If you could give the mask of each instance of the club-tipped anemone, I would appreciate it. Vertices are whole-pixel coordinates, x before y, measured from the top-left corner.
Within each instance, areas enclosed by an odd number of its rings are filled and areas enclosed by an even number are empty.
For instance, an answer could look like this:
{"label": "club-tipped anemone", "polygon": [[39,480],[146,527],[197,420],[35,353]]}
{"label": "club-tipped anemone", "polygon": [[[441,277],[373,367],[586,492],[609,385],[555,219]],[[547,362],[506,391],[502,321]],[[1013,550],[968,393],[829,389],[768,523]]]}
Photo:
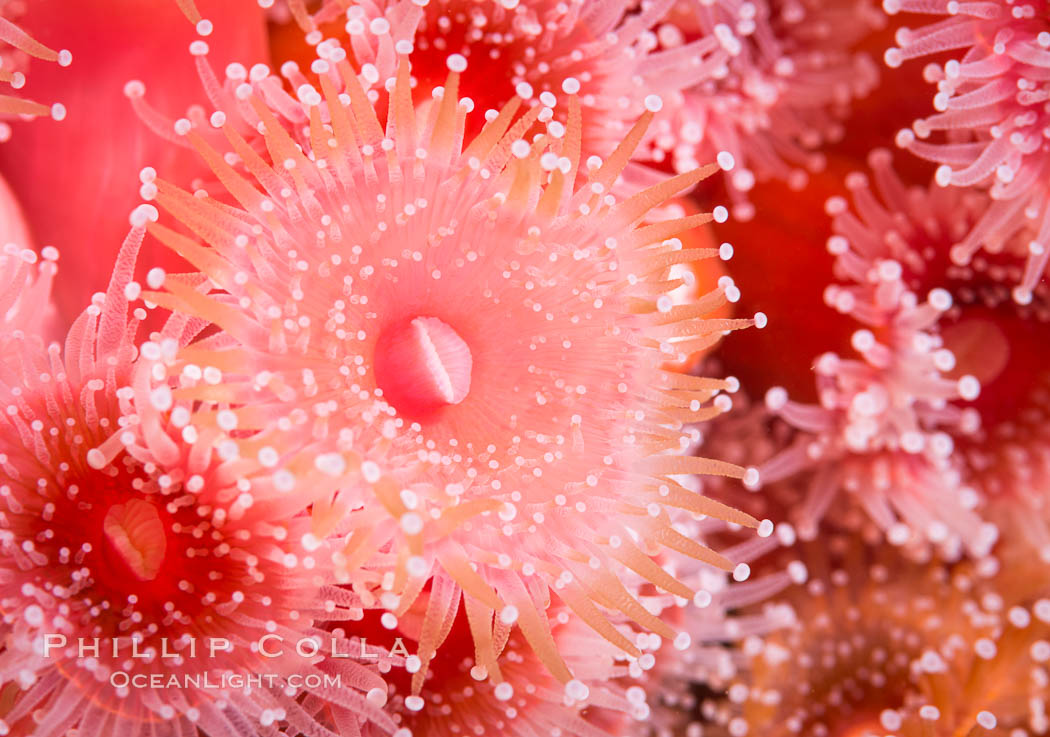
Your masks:
{"label": "club-tipped anemone", "polygon": [[861,326],[850,340],[858,359],[825,354],[815,361],[819,405],[809,405],[791,400],[784,389],[774,388],[766,394],[766,407],[802,432],[792,445],[761,465],[761,477],[769,482],[806,470],[813,476],[799,521],[805,528],[815,527],[838,491],[847,489],[894,541],[902,542],[913,534],[949,548],[985,552],[994,540],[993,530],[972,511],[978,500],[966,486],[963,470],[954,454],[953,436],[967,425],[967,414],[955,402],[975,399],[981,384],[972,374],[955,375],[956,357],[944,344],[939,320],[954,304],[950,293],[942,287],[930,288],[931,254],[956,234],[976,207],[962,195],[937,189],[908,189],[895,175],[886,151],[877,151],[870,157],[876,188],[859,172],[846,178],[853,200],[853,211],[840,196],[827,202],[835,234],[827,242],[843,284],[829,286],[824,295],[828,307],[853,316]]}
{"label": "club-tipped anemone", "polygon": [[[391,75],[398,49],[409,53],[424,90],[444,79],[446,56],[455,52],[489,73],[468,76],[463,92],[483,109],[500,109],[516,90],[533,104],[551,106],[562,96],[567,78],[578,92],[584,109],[582,144],[584,155],[608,156],[643,111],[646,95],[658,94],[665,103],[634,159],[684,172],[715,159],[740,163],[728,180],[739,218],[750,218],[755,212],[746,195],[757,179],[779,178],[803,186],[806,171],[822,168],[819,143],[841,137],[840,121],[852,100],[866,95],[877,83],[877,67],[866,55],[852,53],[857,41],[884,21],[867,2],[741,3],[660,0],[640,6],[627,2],[591,6],[582,0],[565,3],[536,0],[489,2],[387,0],[381,3],[350,6],[329,0],[312,17],[301,3],[291,3],[292,11],[315,43],[322,39],[320,27],[344,15],[355,59],[368,67],[374,95],[382,91],[377,82]],[[631,178],[652,180],[652,174],[631,168]]]}
{"label": "club-tipped anemone", "polygon": [[749,679],[736,681],[727,691],[727,733],[736,737],[758,734],[785,735],[806,734],[851,737],[892,734],[902,737],[994,736],[1039,734],[1047,728],[1046,664],[1050,659],[1050,600],[1018,600],[997,586],[995,559],[955,568],[905,558],[886,547],[865,549],[858,541],[825,534],[796,553],[809,572],[807,581],[785,592],[781,599],[795,611],[794,625],[769,635],[748,652]]}
{"label": "club-tipped anemone", "polygon": [[[868,325],[854,340],[864,351],[868,370],[887,406],[875,416],[895,419],[889,425],[904,456],[883,454],[876,464],[848,455],[855,476],[844,483],[841,475],[815,473],[808,509],[820,509],[841,484],[856,492],[896,540],[907,535],[885,512],[887,502],[913,530],[942,538],[946,530],[971,543],[992,541],[993,525],[978,524],[970,510],[1001,499],[1040,549],[1050,551],[1044,491],[1050,483],[1046,431],[1048,374],[1040,356],[1041,329],[1050,318],[1050,289],[1040,283],[1024,305],[1011,298],[1020,269],[1006,254],[980,254],[964,266],[951,262],[948,247],[996,205],[988,193],[941,187],[933,181],[924,187],[909,186],[896,175],[888,153],[878,150],[870,157],[874,185],[860,173],[848,178],[854,208],[838,197],[828,202],[836,234],[828,241],[839,274],[849,284],[830,287],[825,294],[828,304]],[[789,401],[784,392],[774,391],[767,397],[772,409],[806,433],[792,451],[760,466],[767,481],[803,466],[815,468],[830,447],[829,434],[852,432],[863,441],[871,425],[870,394],[852,400],[853,424],[827,426],[827,406],[818,409]],[[827,372],[840,387],[843,382],[842,360],[833,357],[817,363],[818,376]],[[907,466],[893,465],[894,459],[909,458]],[[936,453],[932,463],[915,463]]]}
{"label": "club-tipped anemone", "polygon": [[515,98],[468,143],[462,134],[471,103],[458,97],[460,60],[450,58],[450,73],[427,120],[418,120],[410,98],[409,65],[402,59],[390,96],[386,131],[346,59],[314,64],[318,78],[289,97],[259,67],[245,80],[212,88],[221,107],[203,126],[180,120],[175,130],[202,154],[227,191],[216,198],[189,194],[147,171],[144,189],[191,237],[162,224],[150,224],[151,233],[203,271],[193,284],[154,272],[144,299],[215,324],[222,332],[182,349],[168,370],[174,375],[192,365],[224,377],[221,383],[182,390],[186,398],[229,404],[229,423],[247,431],[275,424],[300,440],[298,451],[240,442],[242,457],[289,458],[303,487],[333,491],[312,507],[316,538],[339,534],[346,543],[337,560],[348,583],[367,569],[391,613],[405,612],[433,574],[448,575],[471,611],[482,664],[493,661],[493,616],[515,623],[558,681],[573,678],[550,634],[545,602],[553,594],[602,635],[637,657],[637,648],[609,627],[610,611],[671,638],[671,629],[639,604],[618,578],[626,568],[688,599],[694,594],[654,560],[662,548],[733,571],[734,563],[674,530],[668,510],[679,507],[757,528],[759,521],[693,493],[673,480],[679,474],[712,473],[753,480],[754,470],[679,453],[695,435],[684,426],[721,413],[722,395],[736,383],[663,370],[666,359],[685,357],[731,330],[765,323],[765,319],[704,319],[728,299],[724,287],[677,307],[667,294],[683,282],[668,275],[672,266],[718,256],[719,249],[685,249],[676,235],[725,215],[724,211],[644,224],[645,213],[718,169],[717,164],[679,175],[621,201],[610,191],[654,113],[646,112],[608,159],[580,162],[581,112],[576,96],[568,96],[567,125],[551,124],[532,141],[520,138],[544,113]]}
{"label": "club-tipped anemone", "polygon": [[[56,51],[37,41],[14,22],[19,14],[21,3],[4,0],[0,5],[0,82],[7,84],[14,90],[21,90],[26,85],[28,60],[33,58],[67,67],[72,61],[72,53],[65,49]],[[11,118],[21,116],[40,117],[45,116],[62,121],[67,111],[62,103],[44,104],[14,95],[0,94],[0,118]],[[0,121],[0,141],[7,141],[11,135],[10,126]]]}
{"label": "club-tipped anemone", "polygon": [[[644,674],[642,684],[651,695],[648,724],[632,733],[660,737],[676,734],[707,734],[707,729],[720,733],[725,724],[710,697],[723,691],[740,678],[746,678],[748,655],[768,634],[794,624],[794,613],[779,601],[780,592],[805,580],[806,571],[800,562],[782,566],[761,564],[780,546],[793,546],[796,536],[791,525],[765,522],[758,538],[743,541],[725,551],[739,566],[732,575],[687,561],[676,561],[671,571],[698,592],[690,602],[657,593],[646,600],[649,607],[661,610],[661,615],[680,632],[673,641],[664,641],[656,654],[654,667]],[[739,541],[739,536],[726,532],[724,523],[709,519],[684,521],[688,534],[702,540],[726,535]],[[761,567],[761,572],[751,576],[751,567]]]}
{"label": "club-tipped anemone", "polygon": [[987,188],[994,202],[980,220],[952,248],[951,257],[958,264],[966,264],[982,249],[995,254],[1005,248],[1026,265],[1013,293],[1017,302],[1029,302],[1036,284],[1044,278],[1050,252],[1050,210],[1046,183],[1050,174],[1050,145],[1046,136],[1050,120],[1046,107],[1048,70],[1050,66],[1050,23],[1045,2],[1020,3],[1002,0],[979,3],[929,2],[922,0],[884,0],[883,7],[888,13],[921,13],[944,17],[917,28],[899,28],[895,46],[886,52],[885,61],[895,67],[910,59],[949,54],[957,58],[926,65],[924,76],[938,87],[932,103],[937,112],[897,134],[897,145],[938,164],[937,181],[943,186]]}
{"label": "club-tipped anemone", "polygon": [[[608,737],[622,733],[623,727],[648,716],[644,691],[630,683],[631,668],[623,651],[591,630],[562,605],[553,605],[550,612],[551,634],[576,678],[564,684],[555,679],[517,629],[507,622],[496,623],[495,644],[499,657],[487,666],[480,664],[475,647],[471,643],[474,611],[455,606],[456,587],[449,578],[438,576],[432,587],[399,617],[392,632],[373,625],[379,631],[369,635],[369,642],[401,637],[413,655],[406,658],[406,669],[390,673],[388,691],[370,695],[390,714],[398,728],[394,737],[421,737],[434,734],[497,734],[520,737],[542,734],[559,734],[569,737]],[[453,607],[440,630],[441,648],[432,648],[433,610],[444,610],[451,600]],[[635,637],[634,629],[621,622],[616,627],[626,636]],[[370,632],[367,620],[354,629]],[[378,734],[373,727],[364,731],[367,736]]]}
{"label": "club-tipped anemone", "polygon": [[859,40],[882,24],[883,19],[867,2],[804,0],[800,2],[767,1],[742,3],[696,0],[679,0],[655,31],[661,54],[687,49],[702,39],[717,44],[711,58],[720,64],[712,74],[664,93],[664,112],[657,120],[640,154],[656,162],[668,161],[676,171],[687,171],[725,150],[738,164],[727,179],[735,203],[734,217],[748,220],[756,214],[747,194],[759,180],[778,179],[799,188],[805,185],[807,172],[822,170],[825,161],[816,148],[843,135],[841,123],[851,101],[866,95],[878,84],[877,67],[867,55],[854,50]]}
{"label": "club-tipped anemone", "polygon": [[[145,311],[139,307],[129,319],[129,299],[137,291],[130,278],[152,207],[144,206],[135,215],[107,293],[99,294],[70,330],[63,347],[19,334],[4,344],[17,358],[0,369],[0,459],[5,480],[0,490],[0,608],[5,646],[0,661],[4,698],[0,714],[0,733],[41,737],[178,734],[227,735],[287,725],[295,733],[322,734],[305,704],[320,698],[393,730],[389,719],[365,700],[366,691],[385,685],[377,673],[357,662],[354,649],[312,623],[319,614],[329,621],[356,603],[348,592],[325,586],[323,550],[306,549],[301,541],[310,524],[282,490],[280,473],[257,462],[223,457],[213,420],[163,383],[155,385],[157,357],[174,346],[187,321],[174,318],[162,343],[146,342],[139,359],[133,337]],[[305,638],[344,653],[345,661],[301,656],[295,646]],[[272,677],[247,689],[229,677]],[[274,658],[262,656],[258,643],[269,634],[265,645]]]}
{"label": "club-tipped anemone", "polygon": [[[581,0],[566,2],[539,0],[477,2],[457,0],[385,0],[376,3],[350,6],[339,2],[328,2],[304,24],[320,40],[319,22],[342,16],[354,58],[371,72],[373,83],[393,76],[398,52],[409,52],[414,78],[424,91],[444,82],[448,55],[457,54],[483,74],[465,74],[459,91],[482,110],[499,110],[517,93],[530,105],[551,107],[562,124],[567,106],[554,104],[566,94],[578,94],[583,113],[581,143],[583,155],[607,156],[620,142],[644,110],[648,95],[666,96],[711,78],[729,57],[712,34],[680,47],[660,51],[654,29],[672,6],[674,0],[660,0],[642,5],[623,0],[597,5]],[[704,160],[713,160],[718,150],[704,151]]]}

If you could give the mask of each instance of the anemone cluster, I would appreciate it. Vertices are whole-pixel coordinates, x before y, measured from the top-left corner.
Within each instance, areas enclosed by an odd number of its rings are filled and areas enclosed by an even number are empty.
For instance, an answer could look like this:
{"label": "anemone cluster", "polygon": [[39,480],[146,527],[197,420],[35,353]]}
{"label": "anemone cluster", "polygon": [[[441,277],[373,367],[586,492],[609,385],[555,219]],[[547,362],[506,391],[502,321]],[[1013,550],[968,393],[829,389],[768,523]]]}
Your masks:
{"label": "anemone cluster", "polygon": [[0,0],[0,80],[19,92],[0,98],[0,735],[19,737],[681,737],[767,735],[834,737],[1032,737],[1050,732],[1050,186],[1050,7],[1022,0],[643,0]]}

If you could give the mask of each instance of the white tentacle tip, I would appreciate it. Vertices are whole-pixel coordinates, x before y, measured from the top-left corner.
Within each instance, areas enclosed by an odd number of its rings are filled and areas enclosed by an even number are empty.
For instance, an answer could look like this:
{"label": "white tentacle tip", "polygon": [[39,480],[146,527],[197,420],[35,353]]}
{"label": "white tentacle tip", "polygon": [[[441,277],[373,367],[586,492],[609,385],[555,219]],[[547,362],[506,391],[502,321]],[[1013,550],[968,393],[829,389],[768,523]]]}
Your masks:
{"label": "white tentacle tip", "polygon": [[939,287],[931,290],[928,295],[928,299],[931,306],[941,312],[949,310],[953,304],[952,294],[945,289]]}
{"label": "white tentacle tip", "polygon": [[107,464],[105,456],[99,449],[93,448],[88,451],[86,457],[87,462],[90,467],[97,470],[104,468]]}
{"label": "white tentacle tip", "polygon": [[149,222],[156,222],[159,217],[159,213],[156,207],[148,204],[143,204],[136,207],[131,213],[129,217],[129,221],[132,226],[136,228],[144,227]]}
{"label": "white tentacle tip", "polygon": [[123,90],[124,95],[129,99],[140,98],[145,94],[146,89],[144,83],[139,80],[130,80],[125,83]]}
{"label": "white tentacle tip", "polygon": [[147,272],[147,284],[150,288],[155,290],[161,288],[165,282],[166,276],[165,270],[159,267],[154,267]]}
{"label": "white tentacle tip", "polygon": [[971,375],[964,375],[958,381],[958,391],[961,398],[967,401],[974,401],[980,394],[980,383],[978,379]]}
{"label": "white tentacle tip", "polygon": [[997,724],[997,719],[995,715],[988,711],[982,711],[977,714],[976,721],[983,729],[992,730],[996,728]]}
{"label": "white tentacle tip", "polygon": [[785,406],[788,400],[788,394],[785,388],[777,386],[769,389],[765,396],[765,403],[767,408],[772,412],[777,412]]}
{"label": "white tentacle tip", "polygon": [[761,481],[759,470],[754,467],[747,468],[743,477],[743,482],[744,486],[750,489],[758,488]]}
{"label": "white tentacle tip", "polygon": [[567,77],[562,83],[562,89],[566,94],[573,95],[578,94],[580,90],[580,83],[575,77]]}
{"label": "white tentacle tip", "polygon": [[1018,286],[1013,289],[1011,293],[1013,300],[1020,305],[1027,305],[1031,304],[1033,297],[1033,292],[1029,289],[1022,286]]}
{"label": "white tentacle tip", "polygon": [[903,149],[907,149],[914,144],[916,137],[914,132],[909,129],[905,128],[898,131],[895,136],[894,141],[897,147]]}
{"label": "white tentacle tip", "polygon": [[448,69],[453,72],[460,73],[467,69],[467,60],[463,55],[456,53],[458,54],[451,54],[446,61]]}

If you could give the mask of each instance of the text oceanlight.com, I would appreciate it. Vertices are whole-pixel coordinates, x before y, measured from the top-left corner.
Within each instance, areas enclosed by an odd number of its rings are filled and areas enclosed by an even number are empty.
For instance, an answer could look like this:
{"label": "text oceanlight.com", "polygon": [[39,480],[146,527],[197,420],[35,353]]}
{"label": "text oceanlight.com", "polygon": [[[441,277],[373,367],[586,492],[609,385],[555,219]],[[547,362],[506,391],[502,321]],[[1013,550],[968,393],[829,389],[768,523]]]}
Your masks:
{"label": "text oceanlight.com", "polygon": [[116,671],[109,676],[109,684],[118,689],[190,689],[242,690],[256,688],[265,688],[269,689],[289,687],[295,689],[341,688],[341,676],[337,674],[291,674],[282,676],[275,674],[247,674],[231,673],[209,674],[130,674],[124,671]]}
{"label": "text oceanlight.com", "polygon": [[340,637],[325,638],[313,636],[290,641],[279,635],[267,634],[252,642],[235,644],[225,637],[205,637],[157,638],[144,642],[138,638],[78,638],[71,640],[61,633],[44,634],[40,644],[44,658],[71,658],[96,660],[110,657],[123,660],[123,668],[109,673],[108,682],[121,694],[133,689],[192,689],[249,690],[257,688],[302,690],[341,688],[340,674],[312,673],[247,673],[221,669],[192,672],[134,672],[130,659],[155,664],[169,662],[174,666],[200,659],[223,659],[240,647],[262,659],[296,657],[310,661],[320,658],[375,660],[385,657],[401,658],[407,663],[418,662],[418,656],[412,656],[400,637],[389,647],[370,646],[365,638],[350,640]]}

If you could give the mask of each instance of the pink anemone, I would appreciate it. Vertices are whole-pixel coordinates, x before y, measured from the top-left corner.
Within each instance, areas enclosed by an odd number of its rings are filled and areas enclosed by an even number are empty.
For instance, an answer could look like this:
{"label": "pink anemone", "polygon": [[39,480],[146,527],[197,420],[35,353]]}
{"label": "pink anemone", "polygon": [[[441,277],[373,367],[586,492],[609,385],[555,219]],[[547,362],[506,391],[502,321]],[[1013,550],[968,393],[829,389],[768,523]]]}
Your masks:
{"label": "pink anemone", "polygon": [[862,540],[824,528],[819,539],[792,551],[809,571],[808,580],[782,594],[782,602],[794,610],[793,625],[768,636],[749,651],[746,679],[739,679],[727,689],[728,733],[734,737],[763,734],[785,737],[798,734],[858,736],[891,734],[906,737],[1034,734],[1047,729],[1045,668],[1050,659],[1050,600],[1030,597],[1030,585],[1017,588],[1000,585],[995,558],[953,569],[934,562],[909,559],[891,547],[867,547]]}
{"label": "pink anemone", "polygon": [[937,113],[919,120],[896,136],[898,145],[939,164],[936,181],[943,186],[987,188],[993,202],[984,215],[950,249],[954,263],[965,266],[982,249],[994,254],[1004,250],[1026,263],[1013,295],[1018,302],[1030,302],[1035,285],[1044,278],[1050,253],[1050,131],[1047,78],[1050,73],[1050,23],[1045,2],[1023,3],[1002,0],[974,3],[920,0],[885,0],[882,7],[891,14],[902,12],[945,16],[919,28],[900,28],[896,35],[897,46],[886,51],[887,64],[897,67],[906,60],[950,53],[957,56],[943,63],[929,63],[925,70],[926,79],[938,85],[933,101]]}
{"label": "pink anemone", "polygon": [[[347,7],[341,2],[326,2],[313,17],[295,12],[315,41],[320,40],[324,22],[340,17],[347,33],[335,36],[349,42],[355,61],[371,74],[371,83],[393,76],[398,50],[408,51],[419,92],[441,84],[446,74],[445,59],[451,54],[459,54],[486,73],[463,75],[460,92],[482,110],[499,109],[517,94],[532,105],[551,107],[556,117],[564,123],[565,105],[555,106],[555,100],[563,95],[563,83],[570,78],[577,87],[583,114],[582,155],[608,156],[643,112],[646,95],[666,95],[710,78],[728,57],[713,35],[659,53],[655,28],[673,6],[673,0],[658,0],[641,7],[627,0],[597,5],[580,0],[567,3],[544,0],[517,2],[474,2],[470,0],[386,0]],[[468,132],[476,131],[477,122],[468,121]],[[713,160],[718,151],[711,150],[706,160]],[[371,94],[382,94],[378,85]]]}
{"label": "pink anemone", "polygon": [[[552,106],[567,78],[576,79],[584,112],[583,155],[607,156],[643,112],[646,95],[659,94],[666,105],[635,154],[636,161],[685,172],[720,157],[740,164],[728,181],[738,205],[734,215],[746,219],[755,213],[746,196],[757,179],[780,178],[802,186],[806,172],[823,166],[817,146],[842,134],[840,122],[851,100],[866,95],[877,82],[877,68],[866,55],[853,52],[857,42],[883,22],[882,16],[865,2],[774,2],[744,3],[659,0],[639,6],[625,1],[597,4],[584,2],[435,0],[420,3],[398,0],[353,5],[329,0],[311,17],[301,2],[288,5],[316,43],[336,18],[344,17],[355,60],[372,69],[371,83],[392,76],[398,45],[408,52],[424,90],[442,81],[445,57],[454,52],[486,68],[486,74],[465,76],[463,92],[483,109],[499,109],[515,92],[539,105]],[[650,182],[655,176],[632,165],[630,178]]]}
{"label": "pink anemone", "polygon": [[960,402],[978,397],[981,382],[971,374],[956,375],[956,358],[940,334],[941,319],[953,306],[952,294],[943,287],[929,285],[946,283],[931,260],[979,213],[980,202],[943,189],[909,189],[895,176],[887,152],[875,151],[870,160],[877,188],[875,195],[866,176],[857,173],[846,179],[854,200],[853,212],[841,197],[827,202],[835,233],[827,243],[836,260],[836,272],[847,284],[829,286],[824,295],[829,307],[852,316],[862,325],[851,338],[859,359],[825,354],[815,361],[819,406],[793,402],[781,387],[767,392],[766,407],[803,432],[792,445],[761,465],[763,480],[772,481],[806,470],[813,475],[799,524],[814,528],[837,493],[845,489],[895,541],[903,542],[913,534],[955,550],[986,551],[994,539],[993,527],[982,522],[973,510],[980,498],[968,485],[953,442],[973,421]]}
{"label": "pink anemone", "polygon": [[[435,734],[499,734],[511,737],[528,737],[539,734],[560,734],[566,737],[610,737],[622,733],[625,726],[648,715],[644,691],[629,680],[632,668],[622,650],[588,628],[563,605],[553,604],[548,612],[552,636],[576,678],[569,686],[559,683],[533,651],[519,629],[505,622],[497,623],[495,633],[498,658],[487,666],[481,665],[471,641],[475,625],[471,611],[456,607],[443,619],[438,642],[433,641],[434,611],[444,610],[448,601],[455,598],[456,586],[447,576],[436,575],[431,589],[398,618],[396,627],[384,637],[403,636],[416,654],[406,658],[406,677],[392,676],[386,708],[399,727],[393,737],[424,737]],[[633,629],[620,621],[616,628],[627,636],[635,636]]]}
{"label": "pink anemone", "polygon": [[480,665],[493,672],[493,620],[516,624],[558,682],[573,681],[545,614],[547,598],[556,596],[596,631],[636,658],[640,651],[608,623],[613,612],[672,638],[672,630],[640,604],[619,578],[627,568],[688,599],[693,593],[654,560],[660,547],[732,571],[734,563],[674,530],[668,510],[680,507],[757,528],[759,521],[684,489],[672,476],[704,472],[751,479],[753,470],[680,454],[693,435],[684,426],[718,414],[730,382],[667,372],[662,365],[719,340],[723,332],[765,321],[704,318],[728,299],[723,287],[678,307],[667,294],[684,283],[668,275],[672,265],[719,257],[720,249],[685,249],[675,235],[725,215],[724,211],[644,224],[648,211],[718,169],[716,165],[685,173],[622,200],[609,192],[657,108],[657,99],[607,160],[580,161],[581,107],[569,84],[567,125],[552,122],[531,143],[520,136],[549,115],[515,97],[471,140],[463,137],[471,102],[457,97],[464,57],[449,55],[450,74],[426,120],[417,118],[410,96],[410,71],[404,59],[392,81],[386,130],[342,51],[327,41],[312,68],[315,81],[299,80],[293,98],[263,69],[230,68],[225,84],[212,90],[217,111],[199,121],[179,120],[175,130],[200,152],[226,191],[196,197],[145,171],[143,193],[155,199],[189,235],[156,223],[150,233],[202,270],[208,281],[185,282],[155,271],[144,299],[215,324],[221,331],[180,351],[171,366],[210,366],[226,378],[221,385],[199,387],[185,396],[228,403],[239,428],[283,427],[300,438],[300,449],[246,447],[241,455],[288,458],[301,475],[337,492],[313,506],[316,536],[341,535],[346,549],[337,557],[347,582],[371,589],[392,615],[405,612],[433,575],[448,575],[455,593],[434,616],[441,622],[462,598],[474,626]]}
{"label": "pink anemone", "polygon": [[[352,654],[360,651],[314,624],[315,619],[333,620],[356,603],[349,593],[324,585],[324,552],[303,544],[310,518],[296,515],[309,498],[289,499],[283,492],[281,470],[234,457],[217,442],[214,413],[198,412],[167,383],[151,384],[161,373],[154,362],[194,328],[181,318],[172,319],[159,341],[143,343],[140,360],[133,340],[146,311],[137,307],[129,319],[129,302],[139,289],[130,278],[152,207],[137,210],[109,286],[75,322],[62,346],[19,334],[4,344],[18,359],[0,368],[0,457],[5,482],[0,489],[0,606],[5,647],[0,654],[0,680],[5,696],[0,712],[0,734],[95,737],[198,733],[217,737],[281,725],[296,733],[323,734],[309,709],[311,700],[330,702],[392,731],[389,720],[366,700],[366,692],[386,685],[376,672],[348,654],[345,660],[302,656],[294,647],[304,638]],[[246,688],[245,677],[266,675],[275,680]],[[179,378],[182,387],[195,383],[191,371]]]}
{"label": "pink anemone", "polygon": [[855,49],[865,35],[882,26],[883,20],[866,2],[807,0],[800,2],[768,1],[739,3],[680,0],[655,31],[663,54],[689,49],[701,39],[718,44],[713,56],[718,63],[713,73],[665,93],[665,112],[657,121],[641,155],[655,162],[667,161],[676,171],[685,171],[725,150],[736,160],[737,166],[727,180],[734,201],[734,217],[747,221],[756,213],[746,194],[759,181],[776,178],[799,188],[805,185],[807,171],[819,171],[825,164],[818,147],[843,135],[842,121],[852,100],[868,95],[878,82],[877,68],[867,55]]}

